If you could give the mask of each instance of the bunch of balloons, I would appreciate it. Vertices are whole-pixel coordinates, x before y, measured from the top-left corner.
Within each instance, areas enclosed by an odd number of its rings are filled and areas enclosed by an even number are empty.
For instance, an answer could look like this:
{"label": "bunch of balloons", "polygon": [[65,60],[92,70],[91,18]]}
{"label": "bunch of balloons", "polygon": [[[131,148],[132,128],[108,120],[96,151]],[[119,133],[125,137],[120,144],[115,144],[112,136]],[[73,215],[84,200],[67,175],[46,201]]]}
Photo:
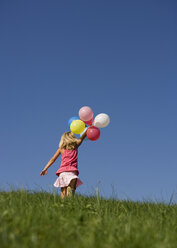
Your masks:
{"label": "bunch of balloons", "polygon": [[[81,137],[82,133],[86,131],[87,138],[90,140],[94,141],[100,138],[100,129],[98,128],[103,128],[109,125],[110,121],[110,119],[108,115],[104,113],[101,113],[96,116],[94,120],[93,119],[93,112],[91,108],[87,106],[83,106],[79,111],[79,117],[72,117],[68,122],[69,127],[72,133],[73,132],[75,134],[80,134]],[[86,125],[88,126],[90,127],[86,127]]]}

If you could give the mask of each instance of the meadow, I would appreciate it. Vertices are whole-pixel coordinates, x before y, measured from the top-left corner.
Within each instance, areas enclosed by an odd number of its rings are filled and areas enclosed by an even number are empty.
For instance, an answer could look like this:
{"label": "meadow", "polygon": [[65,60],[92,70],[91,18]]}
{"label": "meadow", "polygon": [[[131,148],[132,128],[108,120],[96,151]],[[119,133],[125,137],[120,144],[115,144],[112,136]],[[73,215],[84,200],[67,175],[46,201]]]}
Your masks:
{"label": "meadow", "polygon": [[177,248],[177,205],[171,204],[149,202],[135,202],[127,200],[105,199],[98,195],[92,196],[85,196],[77,194],[72,198],[61,199],[58,194],[44,192],[46,191],[36,192],[20,189],[19,190],[5,191],[0,191],[0,248],[33,248],[37,247],[46,248],[103,248],[147,248]]}

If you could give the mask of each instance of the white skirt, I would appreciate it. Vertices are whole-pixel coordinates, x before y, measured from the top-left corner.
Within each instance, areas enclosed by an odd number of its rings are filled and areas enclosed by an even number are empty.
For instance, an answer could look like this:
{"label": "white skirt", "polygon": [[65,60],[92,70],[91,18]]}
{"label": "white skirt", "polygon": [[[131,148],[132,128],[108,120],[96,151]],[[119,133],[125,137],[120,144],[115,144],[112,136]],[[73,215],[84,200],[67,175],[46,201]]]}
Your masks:
{"label": "white skirt", "polygon": [[78,178],[77,173],[73,171],[74,172],[70,172],[70,171],[68,172],[63,172],[59,174],[59,177],[58,177],[53,185],[56,187],[66,187],[70,184],[71,180],[77,178],[76,188],[84,183],[79,179],[79,176]]}

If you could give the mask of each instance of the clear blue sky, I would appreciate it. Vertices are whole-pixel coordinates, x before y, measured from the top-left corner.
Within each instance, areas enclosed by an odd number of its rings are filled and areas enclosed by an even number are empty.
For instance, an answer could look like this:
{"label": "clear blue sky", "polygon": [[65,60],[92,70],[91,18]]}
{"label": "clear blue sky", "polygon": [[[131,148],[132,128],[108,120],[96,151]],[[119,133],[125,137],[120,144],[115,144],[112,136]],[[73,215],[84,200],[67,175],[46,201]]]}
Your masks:
{"label": "clear blue sky", "polygon": [[67,123],[69,118],[76,115],[81,106],[88,105],[93,109],[95,115],[104,112],[110,115],[111,123],[107,128],[101,129],[101,137],[97,142],[86,141],[79,150],[79,163],[80,179],[85,183],[77,189],[81,194],[93,194],[99,181],[99,186],[102,196],[109,197],[114,193],[120,198],[130,198],[134,200],[152,199],[169,201],[172,192],[177,200],[177,14],[177,4],[176,0],[166,1],[161,0],[145,1],[140,0],[108,1],[42,1],[9,1],[1,0],[0,5],[0,165],[1,169],[0,178],[0,188],[6,188],[10,185],[22,186],[32,189],[41,189],[50,190],[57,189],[52,185],[57,178],[55,174],[60,165],[60,158],[49,168],[47,176],[41,177],[40,172],[58,148],[58,144],[62,133],[68,130]]}

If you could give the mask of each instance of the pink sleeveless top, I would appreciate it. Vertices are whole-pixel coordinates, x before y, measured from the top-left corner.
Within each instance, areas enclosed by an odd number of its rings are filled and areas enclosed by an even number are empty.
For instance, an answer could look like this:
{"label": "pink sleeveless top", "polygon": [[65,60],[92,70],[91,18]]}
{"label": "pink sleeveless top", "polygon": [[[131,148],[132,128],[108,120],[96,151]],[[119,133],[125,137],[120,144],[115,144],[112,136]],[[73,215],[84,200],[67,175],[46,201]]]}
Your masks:
{"label": "pink sleeveless top", "polygon": [[61,172],[71,171],[75,171],[79,176],[79,172],[77,168],[78,152],[77,148],[72,150],[64,150],[64,151],[61,155],[61,164],[59,169],[57,170],[56,174],[58,177]]}

